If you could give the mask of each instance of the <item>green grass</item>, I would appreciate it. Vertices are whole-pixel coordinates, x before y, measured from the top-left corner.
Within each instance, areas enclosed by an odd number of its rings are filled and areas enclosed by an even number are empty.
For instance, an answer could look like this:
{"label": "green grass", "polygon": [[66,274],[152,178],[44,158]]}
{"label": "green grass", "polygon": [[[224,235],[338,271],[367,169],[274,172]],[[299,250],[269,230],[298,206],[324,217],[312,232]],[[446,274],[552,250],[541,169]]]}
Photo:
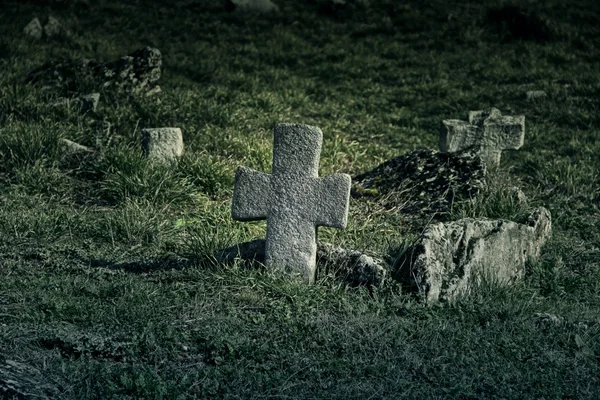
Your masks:
{"label": "green grass", "polygon": [[[60,3],[7,1],[0,4],[0,327],[0,357],[36,367],[59,399],[313,398],[418,399],[600,399],[600,85],[599,74],[600,4],[592,1],[521,3],[549,22],[550,40],[543,42],[514,39],[506,27],[498,30],[486,20],[487,11],[502,6],[501,1],[467,2],[378,0],[337,17],[317,14],[318,2],[278,1],[283,13],[267,17],[238,17],[190,2],[107,1],[65,6]],[[525,145],[520,151],[504,153],[500,167],[490,173],[490,188],[472,204],[455,206],[451,214],[432,218],[490,217],[517,220],[535,207],[544,206],[552,212],[553,236],[522,282],[504,289],[489,283],[454,304],[425,306],[392,280],[382,289],[349,288],[327,275],[311,286],[277,280],[261,269],[218,264],[213,252],[238,242],[265,236],[265,222],[239,223],[230,218],[234,171],[240,165],[270,172],[273,126],[279,122],[299,122],[321,126],[324,136],[320,174],[342,172],[357,175],[392,157],[419,148],[436,148],[441,119],[466,118],[467,111],[494,106],[509,115],[526,115]],[[62,94],[25,84],[25,73],[48,61],[85,57],[108,61],[149,44],[161,50],[163,58],[162,94],[139,99],[102,89],[98,111],[82,115],[75,109],[51,106]],[[382,257],[397,257],[431,220],[385,212],[366,200],[351,200],[348,229],[320,228],[319,239]],[[145,161],[138,146],[141,127],[176,126],[183,130],[186,154],[178,166],[162,167]],[[65,36],[37,41],[24,37],[21,29],[36,15],[44,24],[48,14],[60,19],[70,32]],[[93,156],[65,156],[57,143],[62,137],[102,150]],[[567,319],[562,326],[537,326],[535,313],[553,313]],[[97,139],[93,119],[111,122],[111,136]],[[527,103],[524,92],[539,89],[549,94],[544,102]],[[515,202],[511,187],[519,186],[527,196],[527,203]],[[80,82],[83,93],[96,89],[97,81]],[[598,321],[581,329],[576,321]]]}

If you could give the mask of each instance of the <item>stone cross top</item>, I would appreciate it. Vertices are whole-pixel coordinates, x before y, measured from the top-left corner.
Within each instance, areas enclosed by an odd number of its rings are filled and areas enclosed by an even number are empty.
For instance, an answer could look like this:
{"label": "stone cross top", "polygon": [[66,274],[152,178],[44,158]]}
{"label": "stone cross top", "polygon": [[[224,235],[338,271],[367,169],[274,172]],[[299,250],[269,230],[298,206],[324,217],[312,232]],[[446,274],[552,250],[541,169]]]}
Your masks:
{"label": "stone cross top", "polygon": [[322,131],[317,127],[298,124],[278,124],[274,131],[274,145],[272,174],[266,174],[244,167],[239,167],[235,179],[232,208],[232,217],[237,220],[246,221],[267,219],[267,226],[265,256],[265,266],[271,270],[278,270],[310,282],[314,281],[316,265],[317,235],[317,226],[328,226],[342,228],[346,227],[351,181],[350,175],[344,174],[336,174],[322,178],[318,176],[318,167],[322,141]]}
{"label": "stone cross top", "polygon": [[487,164],[499,165],[501,152],[508,149],[518,149],[524,144],[525,116],[503,116],[497,108],[492,108],[487,110],[477,111],[469,111],[468,122],[454,119],[443,121],[439,143],[440,152],[454,152],[472,148],[483,160]]}

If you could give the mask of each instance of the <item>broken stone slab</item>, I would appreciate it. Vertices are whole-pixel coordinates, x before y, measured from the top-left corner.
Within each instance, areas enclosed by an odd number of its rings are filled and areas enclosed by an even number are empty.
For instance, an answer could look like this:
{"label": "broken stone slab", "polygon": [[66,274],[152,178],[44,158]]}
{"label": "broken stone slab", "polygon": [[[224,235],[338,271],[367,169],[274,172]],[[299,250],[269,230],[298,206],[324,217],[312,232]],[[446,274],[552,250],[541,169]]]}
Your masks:
{"label": "broken stone slab", "polygon": [[254,13],[263,14],[275,12],[279,12],[279,7],[270,0],[226,0],[226,10],[230,12],[240,13]]}
{"label": "broken stone slab", "polygon": [[534,102],[543,100],[547,98],[547,95],[545,91],[537,90],[533,90],[535,91],[527,91],[526,93],[526,97],[527,101]]}
{"label": "broken stone slab", "polygon": [[[365,254],[359,251],[337,247],[327,243],[317,243],[316,263],[319,271],[323,271],[332,268],[337,276],[343,278],[346,283],[352,286],[367,285],[371,285],[377,287],[381,287],[384,283],[387,273],[386,263],[382,260]],[[264,238],[251,241],[238,244],[227,248],[219,252],[216,256],[218,261],[228,264],[232,263],[237,259],[243,260],[251,264],[255,262],[264,263],[265,257],[265,242]]]}
{"label": "broken stone slab", "polygon": [[467,218],[448,223],[437,223],[427,227],[418,243],[406,252],[398,276],[404,284],[424,295],[427,302],[452,301],[458,297],[469,293],[482,282],[489,282],[506,285],[521,279],[524,273],[525,264],[528,259],[538,259],[541,247],[551,235],[551,216],[547,209],[540,207],[532,213],[524,224],[504,220],[476,219]]}
{"label": "broken stone slab", "polygon": [[94,150],[86,146],[77,143],[65,138],[59,139],[59,146],[67,155],[87,153],[93,153]]}
{"label": "broken stone slab", "polygon": [[25,35],[26,35],[35,39],[41,39],[43,35],[43,29],[41,24],[38,18],[37,17],[33,19],[25,26],[24,31]]}
{"label": "broken stone slab", "polygon": [[164,127],[166,128],[146,128],[141,130],[142,142],[142,148],[145,155],[149,158],[165,163],[171,163],[177,161],[183,154],[183,143],[182,132],[180,128]]}
{"label": "broken stone slab", "polygon": [[92,79],[98,82],[99,86],[103,88],[110,88],[135,94],[143,94],[156,91],[157,83],[161,75],[162,57],[158,48],[146,47],[114,61],[103,63],[89,59],[45,64],[27,74],[26,81],[33,84],[40,84],[50,87],[60,88],[72,92],[78,92],[80,81]]}
{"label": "broken stone slab", "polygon": [[366,198],[378,202],[387,210],[397,210],[403,213],[446,213],[450,211],[453,204],[474,199],[486,186],[486,167],[479,156],[471,152],[443,153],[431,150],[419,149],[405,154],[387,161],[372,170],[357,176],[353,178],[352,196],[356,198]]}
{"label": "broken stone slab", "polygon": [[319,127],[297,124],[277,124],[274,131],[274,142],[272,174],[267,174],[244,167],[239,167],[236,174],[232,205],[232,217],[237,220],[244,221],[267,219],[265,262],[266,267],[273,272],[282,272],[288,276],[310,282],[314,281],[315,274],[317,245],[316,239],[318,226],[345,227],[347,222],[351,181],[350,175],[336,174],[323,178],[317,175],[323,135]]}
{"label": "broken stone slab", "polygon": [[468,117],[468,121],[452,119],[442,121],[442,125],[439,143],[440,152],[455,152],[470,149],[480,155],[487,165],[499,165],[502,151],[511,149],[516,150],[522,147],[524,142],[525,122],[525,116],[503,116],[497,108],[491,108],[486,110],[470,111]]}

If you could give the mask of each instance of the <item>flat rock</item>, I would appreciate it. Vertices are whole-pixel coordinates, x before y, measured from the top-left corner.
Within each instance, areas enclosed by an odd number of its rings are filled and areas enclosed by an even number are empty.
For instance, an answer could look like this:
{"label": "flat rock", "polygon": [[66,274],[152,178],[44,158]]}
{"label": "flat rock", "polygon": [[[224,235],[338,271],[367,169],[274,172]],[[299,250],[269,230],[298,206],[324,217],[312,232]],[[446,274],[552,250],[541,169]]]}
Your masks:
{"label": "flat rock", "polygon": [[442,153],[430,150],[416,150],[385,162],[374,169],[353,178],[354,184],[352,190],[353,197],[366,197],[378,202],[385,208],[389,210],[395,209],[404,213],[448,213],[454,203],[475,198],[485,186],[486,167],[479,156],[469,152],[449,153]]}
{"label": "flat rock", "polygon": [[135,94],[144,94],[154,91],[161,76],[162,57],[158,48],[146,47],[111,62],[102,63],[95,60],[87,59],[46,64],[34,70],[27,74],[26,81],[33,84],[41,84],[46,86],[60,88],[72,92],[78,92],[81,81],[92,79],[102,88],[111,88]]}
{"label": "flat rock", "polygon": [[540,207],[532,213],[524,224],[504,220],[476,219],[467,218],[448,223],[439,223],[428,226],[419,241],[413,248],[406,252],[407,256],[401,262],[399,277],[408,287],[423,294],[427,302],[452,301],[461,295],[470,293],[472,289],[484,281],[504,285],[510,284],[523,277],[526,260],[538,258],[542,246],[551,235],[551,216],[547,209]]}
{"label": "flat rock", "polygon": [[526,100],[532,102],[539,101],[543,100],[547,98],[547,95],[545,91],[539,90],[535,90],[533,91],[527,91],[526,94]]}
{"label": "flat rock", "polygon": [[65,138],[59,139],[59,146],[65,154],[69,155],[76,154],[93,153],[94,151],[93,149],[77,143]]}
{"label": "flat rock", "polygon": [[34,18],[25,26],[24,31],[25,35],[26,35],[35,39],[41,39],[43,35],[43,29],[41,24],[38,18]]}
{"label": "flat rock", "polygon": [[226,5],[226,9],[233,12],[238,13],[257,13],[262,14],[275,12],[279,11],[279,7],[270,0],[227,0]]}
{"label": "flat rock", "polygon": [[[328,270],[333,272],[351,286],[370,285],[378,287],[382,286],[385,280],[387,273],[386,263],[382,260],[365,254],[359,251],[337,247],[327,243],[317,243],[317,267],[319,271],[324,271]],[[238,244],[225,249],[219,252],[215,257],[221,262],[229,264],[238,259],[244,260],[247,264],[260,263],[264,263],[265,259],[265,242],[264,238]]]}
{"label": "flat rock", "polygon": [[180,128],[172,128],[167,127],[163,128],[146,128],[141,130],[142,140],[142,148],[146,156],[160,162],[168,163],[177,161],[183,154],[183,142],[182,133]]}

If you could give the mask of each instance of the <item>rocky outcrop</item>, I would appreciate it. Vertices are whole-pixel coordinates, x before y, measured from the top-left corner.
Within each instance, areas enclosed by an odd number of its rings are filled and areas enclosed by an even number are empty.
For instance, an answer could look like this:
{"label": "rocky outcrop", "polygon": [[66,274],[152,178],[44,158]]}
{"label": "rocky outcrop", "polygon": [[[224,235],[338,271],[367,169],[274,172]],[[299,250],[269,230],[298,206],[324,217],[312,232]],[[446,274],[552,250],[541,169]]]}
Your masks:
{"label": "rocky outcrop", "polygon": [[390,210],[394,209],[404,213],[444,213],[449,211],[453,204],[476,197],[485,186],[486,167],[480,157],[469,152],[455,153],[443,153],[423,149],[414,151],[392,159],[367,172],[353,178],[352,196],[368,198],[379,203],[386,209]]}
{"label": "rocky outcrop", "polygon": [[437,223],[427,227],[418,243],[413,246],[397,264],[399,271],[398,278],[408,287],[423,294],[427,302],[451,301],[463,294],[467,294],[475,287],[483,282],[491,282],[495,284],[509,284],[522,278],[527,260],[537,258],[543,245],[551,234],[551,216],[548,210],[542,207],[532,213],[524,224],[504,220],[476,219],[467,218],[448,223]]}
{"label": "rocky outcrop", "polygon": [[30,83],[61,88],[71,92],[79,92],[79,87],[82,82],[92,80],[102,88],[112,88],[135,94],[144,94],[157,92],[157,83],[161,75],[162,57],[158,48],[146,47],[114,61],[103,63],[90,59],[46,64],[30,72],[25,80]]}

